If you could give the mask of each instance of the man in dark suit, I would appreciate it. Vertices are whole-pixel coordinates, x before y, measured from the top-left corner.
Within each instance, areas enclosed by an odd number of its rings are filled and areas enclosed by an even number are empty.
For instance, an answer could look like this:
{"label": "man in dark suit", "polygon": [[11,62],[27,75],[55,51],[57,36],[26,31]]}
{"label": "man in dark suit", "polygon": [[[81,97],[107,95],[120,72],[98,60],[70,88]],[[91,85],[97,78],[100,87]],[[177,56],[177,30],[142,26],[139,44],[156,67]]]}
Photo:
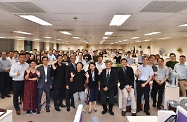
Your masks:
{"label": "man in dark suit", "polygon": [[112,65],[112,61],[111,60],[107,60],[106,63],[106,69],[103,70],[100,76],[100,87],[101,103],[103,107],[102,115],[103,113],[104,115],[107,111],[107,97],[109,97],[109,113],[112,115],[114,115],[113,109],[114,101],[114,95],[117,84],[118,78],[117,73],[116,71],[111,69]]}
{"label": "man in dark suit", "polygon": [[50,108],[49,110],[50,104],[50,90],[52,87],[52,76],[51,78],[50,73],[51,67],[47,65],[48,63],[48,57],[44,57],[46,56],[42,57],[42,63],[44,64],[36,69],[41,72],[40,73],[40,74],[37,86],[38,90],[38,108],[37,113],[40,114],[41,108],[41,100],[43,92],[43,90],[46,94],[46,112],[50,112]]}
{"label": "man in dark suit", "polygon": [[76,57],[73,55],[72,54],[70,58],[71,61],[72,62],[68,64],[66,68],[66,101],[67,111],[70,111],[70,97],[71,99],[71,107],[72,105],[75,109],[74,105],[74,102],[72,90],[72,82],[70,82],[71,72],[74,73],[76,69],[76,62],[75,64]]}
{"label": "man in dark suit", "polygon": [[132,116],[136,116],[136,102],[134,94],[134,72],[132,68],[127,66],[127,59],[123,58],[122,60],[121,58],[121,66],[122,66],[118,71],[118,77],[120,84],[119,88],[121,89],[123,98],[121,99],[123,100],[122,105],[123,105],[122,108],[122,116],[125,116],[126,114],[126,109],[128,97],[130,95],[131,102],[131,106],[132,110],[131,109],[132,115]]}
{"label": "man in dark suit", "polygon": [[65,95],[65,80],[66,66],[63,62],[62,64],[63,56],[61,55],[57,55],[57,62],[54,64],[52,64],[51,73],[52,78],[53,76],[53,81],[52,85],[54,93],[54,106],[56,111],[61,111],[59,107],[66,107],[62,102],[63,98]]}

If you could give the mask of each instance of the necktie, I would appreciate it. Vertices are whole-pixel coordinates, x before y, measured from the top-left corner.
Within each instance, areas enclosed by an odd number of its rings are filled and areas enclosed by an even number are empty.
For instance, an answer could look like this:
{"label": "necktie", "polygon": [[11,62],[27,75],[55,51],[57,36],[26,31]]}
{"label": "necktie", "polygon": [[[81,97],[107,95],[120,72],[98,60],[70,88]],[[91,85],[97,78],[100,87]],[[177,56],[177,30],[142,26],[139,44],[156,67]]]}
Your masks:
{"label": "necktie", "polygon": [[107,74],[106,79],[106,87],[108,84],[110,75],[108,70]]}
{"label": "necktie", "polygon": [[76,70],[76,66],[77,65],[73,64],[75,70]]}
{"label": "necktie", "polygon": [[123,72],[125,73],[126,72],[126,68],[123,68]]}

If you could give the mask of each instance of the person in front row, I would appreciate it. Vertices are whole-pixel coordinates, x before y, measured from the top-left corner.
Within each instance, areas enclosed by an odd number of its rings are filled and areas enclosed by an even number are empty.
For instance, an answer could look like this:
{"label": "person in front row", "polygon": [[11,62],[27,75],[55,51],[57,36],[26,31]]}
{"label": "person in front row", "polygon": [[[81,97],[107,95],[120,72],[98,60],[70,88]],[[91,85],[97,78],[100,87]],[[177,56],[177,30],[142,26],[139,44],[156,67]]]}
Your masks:
{"label": "person in front row", "polygon": [[148,57],[147,56],[143,56],[142,58],[142,62],[143,64],[139,66],[138,65],[137,73],[134,75],[138,78],[137,85],[137,112],[143,111],[142,110],[141,102],[143,93],[144,95],[145,103],[144,108],[144,112],[147,114],[145,115],[150,115],[149,111],[150,107],[149,102],[149,97],[150,87],[149,83],[152,79],[153,74],[154,76],[153,70],[148,64],[147,66],[148,61]]}
{"label": "person in front row", "polygon": [[13,83],[12,81],[13,89],[13,102],[16,112],[17,115],[20,115],[20,109],[18,101],[18,97],[21,93],[21,97],[23,100],[24,88],[24,73],[27,68],[29,68],[29,64],[25,62],[26,57],[25,54],[21,53],[19,55],[19,62],[16,63],[12,65],[9,75],[12,77]]}
{"label": "person in front row", "polygon": [[112,61],[111,60],[107,60],[106,63],[106,69],[104,69],[100,75],[100,93],[101,103],[103,107],[103,109],[102,114],[106,114],[107,112],[107,97],[109,97],[109,113],[112,115],[114,115],[113,109],[114,101],[114,96],[115,90],[117,86],[118,79],[117,72],[115,70],[111,69],[112,65]]}
{"label": "person in front row", "polygon": [[50,76],[50,72],[51,68],[52,67],[48,66],[48,57],[44,57],[46,56],[42,57],[42,61],[43,65],[37,68],[38,71],[40,71],[40,76],[37,77],[39,78],[37,86],[38,90],[38,105],[37,114],[40,114],[41,110],[41,100],[43,92],[43,90],[46,94],[46,104],[45,109],[46,107],[46,112],[50,112],[50,90],[52,87],[52,77]]}
{"label": "person in front row", "polygon": [[91,62],[89,65],[89,69],[88,72],[89,76],[89,80],[88,85],[90,94],[89,97],[89,109],[88,113],[90,114],[92,111],[92,106],[95,112],[97,112],[96,103],[98,99],[98,94],[100,86],[99,85],[99,72],[96,67],[95,63]]}
{"label": "person in front row", "polygon": [[[72,86],[74,101],[75,106],[77,109],[79,104],[78,102],[80,97],[81,103],[83,106],[85,103],[85,84],[89,83],[88,82],[89,74],[84,72],[86,71],[83,70],[83,68],[84,67],[82,63],[83,62],[78,62],[77,64],[77,68],[75,72],[73,73],[74,72],[69,73],[71,74],[70,83],[71,81],[73,86]],[[84,110],[83,108],[83,112],[87,112]]]}
{"label": "person in front row", "polygon": [[183,55],[181,55],[179,59],[179,63],[175,64],[174,68],[174,72],[178,73],[178,83],[180,90],[180,94],[181,92],[180,96],[182,97],[186,97],[186,93],[187,81],[187,65],[185,64],[186,60],[186,57]]}
{"label": "person in front row", "polygon": [[163,58],[159,58],[157,62],[158,62],[158,71],[155,77],[154,76],[153,87],[154,91],[153,92],[153,107],[156,107],[156,103],[157,99],[156,100],[157,94],[158,92],[158,96],[157,109],[161,110],[159,109],[161,109],[162,100],[165,87],[165,81],[167,80],[169,72],[168,68],[165,66],[164,65],[164,60]]}
{"label": "person in front row", "polygon": [[122,106],[123,104],[122,113],[121,112],[122,116],[125,116],[126,114],[126,109],[128,97],[130,94],[131,103],[132,111],[131,109],[132,115],[132,116],[136,116],[136,102],[134,94],[134,72],[132,68],[127,66],[127,61],[125,58],[121,59],[121,66],[122,66],[118,71],[118,77],[120,84],[119,88],[122,90],[123,100]]}
{"label": "person in front row", "polygon": [[65,96],[65,78],[66,68],[66,64],[62,63],[63,59],[63,56],[61,55],[57,55],[57,61],[54,65],[53,63],[51,69],[50,73],[53,78],[52,87],[53,87],[54,95],[54,106],[56,111],[61,111],[59,107],[61,107],[65,108],[66,106],[62,103],[63,99]]}

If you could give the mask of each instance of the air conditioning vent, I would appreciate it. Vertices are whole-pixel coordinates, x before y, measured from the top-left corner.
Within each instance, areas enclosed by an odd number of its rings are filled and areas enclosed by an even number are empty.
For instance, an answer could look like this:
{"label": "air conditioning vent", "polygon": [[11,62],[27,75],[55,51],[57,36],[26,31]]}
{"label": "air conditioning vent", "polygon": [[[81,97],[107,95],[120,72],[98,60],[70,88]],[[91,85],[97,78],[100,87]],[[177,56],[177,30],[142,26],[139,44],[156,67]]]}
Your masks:
{"label": "air conditioning vent", "polygon": [[60,31],[68,31],[66,32],[74,31],[71,29],[55,29],[53,30]]}
{"label": "air conditioning vent", "polygon": [[141,12],[159,12],[172,13],[176,13],[184,10],[187,9],[187,2],[185,1],[153,1],[151,2],[140,11]]}
{"label": "air conditioning vent", "polygon": [[118,29],[118,31],[123,32],[134,32],[138,30],[130,29]]}

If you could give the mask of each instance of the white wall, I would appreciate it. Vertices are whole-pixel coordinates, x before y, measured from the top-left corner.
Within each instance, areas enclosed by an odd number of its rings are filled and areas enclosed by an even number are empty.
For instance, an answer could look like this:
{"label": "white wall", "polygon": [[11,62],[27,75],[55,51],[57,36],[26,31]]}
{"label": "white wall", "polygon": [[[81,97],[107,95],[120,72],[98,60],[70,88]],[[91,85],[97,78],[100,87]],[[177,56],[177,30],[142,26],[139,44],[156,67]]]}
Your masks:
{"label": "white wall", "polygon": [[96,45],[90,45],[88,46],[88,50],[93,49],[91,50],[104,49],[108,49],[106,48],[113,49],[125,49],[125,45],[120,45],[112,44],[114,45],[109,44],[105,44],[99,45],[100,44]]}
{"label": "white wall", "polygon": [[50,50],[49,49],[49,42],[45,42],[45,44],[44,49]]}
{"label": "white wall", "polygon": [[33,41],[32,44],[33,49],[35,49],[39,50],[40,49],[39,44],[39,42],[37,41]]}
{"label": "white wall", "polygon": [[79,44],[75,45],[70,45],[64,44],[60,44],[59,46],[59,50],[68,50],[69,47],[71,51],[72,50],[76,51],[78,49],[83,50],[81,49],[86,49],[86,45],[77,45]]}
{"label": "white wall", "polygon": [[14,50],[15,50],[19,51],[24,50],[24,40],[14,40]]}

